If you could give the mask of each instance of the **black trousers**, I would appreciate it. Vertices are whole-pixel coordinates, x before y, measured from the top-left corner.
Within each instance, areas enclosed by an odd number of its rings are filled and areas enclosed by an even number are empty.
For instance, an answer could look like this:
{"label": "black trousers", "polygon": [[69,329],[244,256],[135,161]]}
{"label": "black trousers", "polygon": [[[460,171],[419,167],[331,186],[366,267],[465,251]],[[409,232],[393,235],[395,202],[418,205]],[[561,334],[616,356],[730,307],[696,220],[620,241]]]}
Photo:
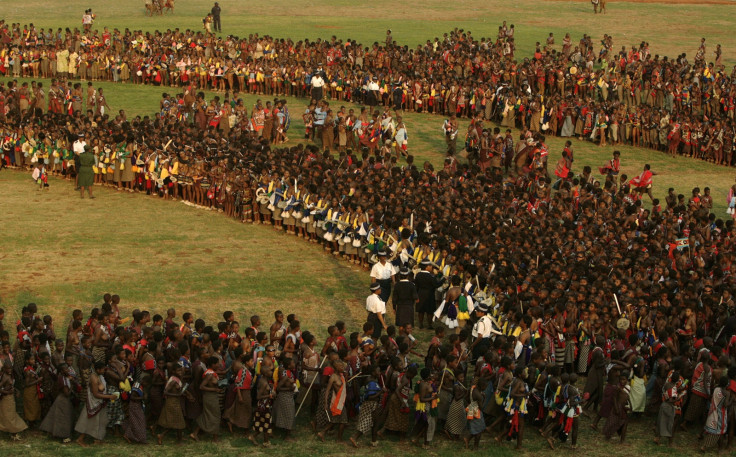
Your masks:
{"label": "black trousers", "polygon": [[221,32],[221,21],[220,16],[213,16],[213,30],[220,32]]}
{"label": "black trousers", "polygon": [[317,101],[321,101],[324,97],[323,92],[323,87],[312,87],[311,92],[311,98]]}
{"label": "black trousers", "polygon": [[383,331],[383,327],[376,313],[368,312],[367,322],[373,324],[374,330],[372,338],[374,340],[376,347],[379,343],[379,341]]}

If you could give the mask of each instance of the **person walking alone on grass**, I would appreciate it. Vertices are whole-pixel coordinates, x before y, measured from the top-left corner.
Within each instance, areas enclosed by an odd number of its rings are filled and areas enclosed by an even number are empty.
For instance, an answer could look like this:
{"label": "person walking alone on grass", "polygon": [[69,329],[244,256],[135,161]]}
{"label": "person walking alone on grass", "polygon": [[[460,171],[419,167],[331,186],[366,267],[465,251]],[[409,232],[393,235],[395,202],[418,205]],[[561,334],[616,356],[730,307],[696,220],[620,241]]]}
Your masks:
{"label": "person walking alone on grass", "polygon": [[217,32],[221,32],[221,21],[220,17],[221,13],[221,9],[218,2],[215,2],[214,5],[211,10],[211,13],[213,21],[213,30]]}

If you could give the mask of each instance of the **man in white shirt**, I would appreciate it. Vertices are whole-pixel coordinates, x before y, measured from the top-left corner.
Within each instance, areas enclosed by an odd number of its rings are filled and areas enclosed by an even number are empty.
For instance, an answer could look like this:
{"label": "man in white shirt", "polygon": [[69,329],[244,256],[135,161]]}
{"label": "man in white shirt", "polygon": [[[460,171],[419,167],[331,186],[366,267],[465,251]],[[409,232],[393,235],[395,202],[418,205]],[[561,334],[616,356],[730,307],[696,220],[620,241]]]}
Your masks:
{"label": "man in white shirt", "polygon": [[77,140],[73,144],[73,149],[75,168],[75,185],[76,189],[74,190],[79,190],[78,181],[78,173],[80,166],[79,159],[79,155],[84,153],[86,145],[85,136],[83,133],[80,133]]}
{"label": "man in white shirt", "polygon": [[384,319],[384,315],[386,311],[386,306],[384,301],[380,297],[381,291],[382,289],[380,284],[376,282],[370,286],[371,293],[366,300],[367,322],[372,323],[374,331],[373,331],[372,337],[377,343],[382,335],[383,330],[388,329]]}
{"label": "man in white shirt", "polygon": [[76,155],[84,153],[84,149],[86,145],[85,136],[84,134],[79,134],[77,139],[73,144],[73,153]]}
{"label": "man in white shirt", "polygon": [[323,99],[323,89],[325,82],[321,75],[322,70],[320,66],[315,72],[311,79],[311,84],[312,88],[311,93],[311,98],[318,102]]}
{"label": "man in white shirt", "polygon": [[391,295],[391,289],[394,278],[394,268],[392,264],[387,261],[387,255],[386,251],[382,250],[378,252],[379,262],[373,265],[370,273],[371,283],[376,283],[380,284],[381,288],[380,298],[386,303]]}
{"label": "man in white shirt", "polygon": [[493,330],[493,322],[490,316],[487,315],[489,309],[487,305],[481,302],[476,305],[474,311],[479,319],[473,327],[471,335],[474,338],[470,348],[473,354],[473,359],[483,356],[490,347],[491,341],[491,335],[498,332]]}
{"label": "man in white shirt", "polygon": [[367,92],[366,95],[366,103],[369,107],[370,114],[372,114],[375,108],[379,103],[380,93],[379,95],[380,88],[377,76],[375,76],[369,80],[366,85]]}

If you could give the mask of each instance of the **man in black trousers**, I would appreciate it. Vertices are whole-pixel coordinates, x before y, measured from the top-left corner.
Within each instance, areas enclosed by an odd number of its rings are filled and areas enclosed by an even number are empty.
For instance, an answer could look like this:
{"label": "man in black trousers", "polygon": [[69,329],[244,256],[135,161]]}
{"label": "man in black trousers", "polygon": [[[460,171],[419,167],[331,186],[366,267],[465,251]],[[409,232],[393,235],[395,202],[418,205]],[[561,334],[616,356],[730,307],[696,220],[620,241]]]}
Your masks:
{"label": "man in black trousers", "polygon": [[211,12],[213,19],[213,30],[217,32],[221,32],[221,21],[220,19],[221,9],[218,3],[219,2],[215,2],[213,8],[212,6]]}

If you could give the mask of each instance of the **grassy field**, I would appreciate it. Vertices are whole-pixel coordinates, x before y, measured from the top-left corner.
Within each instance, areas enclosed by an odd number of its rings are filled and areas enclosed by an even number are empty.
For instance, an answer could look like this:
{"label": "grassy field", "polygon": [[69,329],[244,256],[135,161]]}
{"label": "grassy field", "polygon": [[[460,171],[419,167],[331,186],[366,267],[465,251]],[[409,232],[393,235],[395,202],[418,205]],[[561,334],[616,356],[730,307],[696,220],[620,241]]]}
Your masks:
{"label": "grassy field", "polygon": [[[5,234],[0,253],[0,306],[6,308],[6,322],[14,321],[20,307],[32,301],[64,328],[73,308],[88,310],[107,292],[121,294],[124,314],[139,307],[162,313],[171,306],[215,323],[223,310],[232,309],[241,321],[259,313],[267,326],[275,309],[298,313],[303,328],[315,331],[323,342],[325,326],[341,318],[354,331],[362,321],[368,275],[334,259],[319,247],[261,226],[246,226],[219,215],[172,202],[97,189],[97,200],[81,200],[68,182],[52,179],[50,192],[38,192],[27,174],[3,170],[0,174],[0,224]],[[701,36],[706,36],[712,51],[716,42],[723,45],[725,63],[735,63],[736,37],[730,33],[736,23],[732,5],[712,5],[610,2],[608,15],[593,16],[589,2],[519,0],[515,2],[465,0],[457,9],[437,0],[426,0],[419,6],[379,0],[370,4],[341,1],[321,2],[294,0],[283,6],[261,0],[248,1],[222,0],[224,33],[242,36],[253,33],[296,38],[353,38],[365,44],[381,40],[390,27],[397,42],[416,45],[456,27],[471,30],[476,37],[494,35],[501,21],[515,24],[520,55],[530,55],[536,43],[553,31],[560,41],[567,30],[575,40],[587,32],[597,39],[604,33],[614,34],[615,49],[648,40],[653,52],[673,56],[683,51],[693,56]],[[151,18],[144,15],[143,1],[111,3],[99,8],[84,1],[51,2],[27,0],[20,9],[16,2],[0,2],[0,16],[10,22],[33,23],[39,27],[79,27],[83,10],[92,6],[98,16],[96,26],[152,30],[178,27],[198,29],[212,2],[178,1],[175,14]],[[662,175],[655,177],[655,196],[663,197],[667,186],[687,195],[693,186],[712,187],[719,218],[725,216],[725,195],[735,175],[733,170],[683,158],[671,159],[658,152],[622,147],[622,172],[636,176],[645,162]],[[694,453],[697,445],[694,432],[677,437],[675,451],[652,445],[652,420],[636,420],[629,428],[629,444],[603,445],[600,435],[589,432],[587,419],[581,422],[580,455],[623,456],[634,453],[655,456]],[[276,437],[277,447],[268,452],[255,448],[241,436],[225,435],[215,449],[208,442],[187,445],[186,452],[227,455],[281,453],[292,456],[352,454],[344,445],[322,444],[312,438],[303,416],[297,428],[297,443],[287,443]],[[61,456],[131,454],[142,450],[113,437],[113,444],[83,451],[75,446],[64,446],[33,432],[21,444],[0,444],[0,449],[29,456],[55,454]],[[444,142],[440,132],[442,117],[407,113],[410,150],[420,162],[427,159],[439,167],[444,155]],[[153,115],[162,91],[175,92],[169,88],[98,83],[105,90],[112,110],[125,109],[129,115]],[[529,429],[524,451],[516,453],[507,444],[500,448],[484,437],[482,451],[467,455],[556,455]],[[600,166],[611,156],[612,147],[601,148],[575,141],[575,172],[585,165]],[[378,448],[364,448],[354,454],[381,456],[408,452],[391,437]],[[288,99],[294,120],[292,139],[303,135],[300,119],[305,100]],[[447,455],[458,450],[460,445],[439,438],[429,455]],[[162,448],[145,448],[144,454],[181,455],[181,450],[170,441]],[[565,142],[549,138],[553,162],[557,160]],[[252,105],[256,96],[245,96],[246,104]]]}

